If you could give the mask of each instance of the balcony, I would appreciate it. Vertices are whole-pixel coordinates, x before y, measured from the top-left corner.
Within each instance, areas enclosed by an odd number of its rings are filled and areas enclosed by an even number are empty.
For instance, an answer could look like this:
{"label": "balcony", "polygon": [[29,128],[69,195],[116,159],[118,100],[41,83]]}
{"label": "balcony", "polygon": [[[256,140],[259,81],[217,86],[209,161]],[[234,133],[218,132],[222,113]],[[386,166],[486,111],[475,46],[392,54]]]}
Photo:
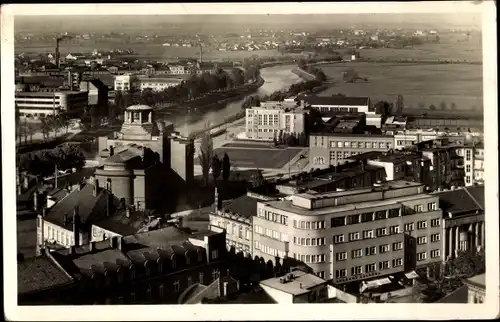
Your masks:
{"label": "balcony", "polygon": [[265,245],[272,248],[278,250],[276,251],[289,252],[289,242],[285,242],[269,237],[265,235],[258,234],[254,234],[254,241],[258,241],[260,244]]}

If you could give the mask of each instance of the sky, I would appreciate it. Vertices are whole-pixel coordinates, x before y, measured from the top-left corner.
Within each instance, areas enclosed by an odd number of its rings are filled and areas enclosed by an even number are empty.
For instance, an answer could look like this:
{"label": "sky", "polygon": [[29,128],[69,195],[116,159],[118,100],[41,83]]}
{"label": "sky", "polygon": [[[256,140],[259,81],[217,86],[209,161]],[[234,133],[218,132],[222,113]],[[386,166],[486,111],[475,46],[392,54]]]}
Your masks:
{"label": "sky", "polygon": [[[410,28],[429,27],[462,28],[481,29],[481,7],[462,0],[458,3],[436,1],[431,3],[423,2],[391,3],[367,3],[362,6],[355,4],[337,4],[316,3],[279,5],[270,3],[257,5],[248,3],[241,4],[187,4],[181,5],[151,4],[138,6],[110,5],[95,6],[81,5],[64,6],[36,5],[16,8],[15,26],[16,32],[27,32],[39,30],[42,25],[44,31],[82,31],[84,27],[87,32],[98,31],[115,31],[123,29],[133,29],[170,28],[173,23],[179,26],[187,25],[207,30],[213,29],[250,28],[294,27],[301,28],[308,27],[315,28],[321,26],[322,28],[353,27],[372,25],[378,27]],[[51,14],[41,17],[40,13]],[[324,13],[311,15],[306,13]],[[53,14],[64,14],[58,16]]]}

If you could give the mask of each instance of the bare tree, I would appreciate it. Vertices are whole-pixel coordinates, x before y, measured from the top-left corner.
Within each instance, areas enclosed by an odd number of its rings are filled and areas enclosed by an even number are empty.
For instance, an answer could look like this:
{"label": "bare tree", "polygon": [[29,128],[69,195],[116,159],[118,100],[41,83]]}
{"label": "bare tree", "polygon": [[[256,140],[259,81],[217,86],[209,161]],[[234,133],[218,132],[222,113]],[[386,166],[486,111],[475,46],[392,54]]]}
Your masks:
{"label": "bare tree", "polygon": [[200,145],[198,158],[199,158],[200,165],[202,168],[203,179],[204,179],[206,185],[208,185],[210,171],[212,159],[214,154],[213,149],[213,140],[208,130],[202,137]]}

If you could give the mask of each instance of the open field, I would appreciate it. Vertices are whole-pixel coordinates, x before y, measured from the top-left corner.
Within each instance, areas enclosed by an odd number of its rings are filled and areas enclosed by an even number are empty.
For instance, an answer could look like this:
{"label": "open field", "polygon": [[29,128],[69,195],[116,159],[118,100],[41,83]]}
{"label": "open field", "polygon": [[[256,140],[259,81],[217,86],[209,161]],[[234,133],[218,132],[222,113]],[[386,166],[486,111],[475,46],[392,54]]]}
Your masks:
{"label": "open field", "polygon": [[232,167],[247,168],[274,169],[279,169],[284,166],[299,153],[301,152],[301,148],[288,148],[284,149],[265,147],[258,148],[252,145],[250,148],[225,147],[219,148],[214,151],[217,155],[221,156],[225,153],[227,153],[231,161]]}
{"label": "open field", "polygon": [[[140,42],[128,43],[107,40],[105,41],[81,40],[70,41],[61,44],[61,57],[65,57],[67,54],[78,52],[89,53],[96,49],[103,51],[107,51],[115,49],[133,49],[136,54],[130,55],[139,59],[160,60],[171,61],[181,58],[199,58],[199,48],[193,47],[169,47],[156,44]],[[242,51],[222,51],[210,50],[204,47],[203,52],[203,59],[210,60],[241,60],[246,57],[257,56],[268,57],[281,56],[281,53],[276,50]],[[55,49],[55,44],[46,43],[17,43],[15,46],[15,53],[52,53]]]}
{"label": "open field", "polygon": [[[430,105],[434,104],[438,109],[443,101],[448,107],[454,102],[459,110],[468,110],[474,107],[482,107],[483,103],[482,82],[482,65],[440,65],[381,63],[357,62],[347,62],[347,63],[323,65],[321,67],[327,76],[334,80],[335,84],[321,93],[321,96],[342,93],[348,96],[369,96],[373,102],[384,100],[394,102],[398,94],[403,95],[405,104],[408,108],[421,108],[428,110]],[[369,83],[344,83],[341,78],[341,73],[349,67],[351,67],[362,77],[368,77]]]}
{"label": "open field", "polygon": [[376,59],[378,58],[411,59],[434,60],[444,60],[448,59],[453,60],[482,61],[482,48],[480,35],[471,36],[470,41],[464,41],[467,37],[463,35],[442,35],[439,44],[427,43],[417,46],[412,49],[393,49],[389,48],[367,49],[360,50],[361,57]]}

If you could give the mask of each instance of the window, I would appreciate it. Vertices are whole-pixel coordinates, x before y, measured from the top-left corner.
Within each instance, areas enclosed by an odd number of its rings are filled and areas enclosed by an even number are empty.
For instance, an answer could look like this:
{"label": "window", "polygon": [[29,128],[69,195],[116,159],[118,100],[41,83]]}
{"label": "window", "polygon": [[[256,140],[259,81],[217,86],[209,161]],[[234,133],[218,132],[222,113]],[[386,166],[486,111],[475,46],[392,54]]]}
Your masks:
{"label": "window", "polygon": [[272,230],[274,231],[272,231],[273,233],[273,238],[279,240],[280,240],[280,232]]}
{"label": "window", "polygon": [[352,232],[354,233],[349,233],[349,241],[353,241],[361,239],[360,238],[360,233],[358,232]]}
{"label": "window", "polygon": [[434,234],[432,234],[431,237],[431,242],[436,242],[440,241],[440,234],[438,233]]}
{"label": "window", "polygon": [[187,278],[187,286],[191,286],[193,282],[192,283],[192,278],[193,277],[189,276]]}
{"label": "window", "polygon": [[402,258],[397,258],[399,259],[394,259],[392,262],[392,266],[394,267],[398,267],[403,265],[403,261]]}
{"label": "window", "polygon": [[433,211],[437,210],[437,204],[434,202],[428,204],[428,209],[429,211]]}
{"label": "window", "polygon": [[218,258],[218,249],[214,249],[216,250],[212,250],[212,258],[213,260]]}
{"label": "window", "polygon": [[385,253],[390,251],[390,247],[389,244],[383,244],[385,245],[380,245],[379,248],[379,252],[381,253]]}
{"label": "window", "polygon": [[399,225],[395,225],[397,226],[390,226],[390,230],[389,228],[390,234],[398,234],[399,232]]}
{"label": "window", "polygon": [[379,220],[386,219],[387,217],[387,212],[385,211],[379,211],[375,212],[375,220]]}
{"label": "window", "polygon": [[471,150],[466,150],[466,161],[470,161],[471,159]]}
{"label": "window", "polygon": [[281,238],[280,240],[284,242],[288,242],[289,241],[288,234],[284,233],[281,233]]}
{"label": "window", "polygon": [[434,218],[436,219],[432,219],[431,222],[431,227],[438,227],[440,226],[440,222],[441,222],[440,218]]}
{"label": "window", "polygon": [[341,270],[336,270],[336,278],[340,278],[348,276],[347,275],[347,270],[345,269],[339,269]]}
{"label": "window", "polygon": [[362,249],[355,249],[357,250],[353,250],[352,253],[352,258],[358,258],[363,256],[363,254]]}
{"label": "window", "polygon": [[366,212],[368,213],[361,214],[361,222],[365,222],[372,221],[373,219],[373,213],[371,212]]}
{"label": "window", "polygon": [[238,232],[238,236],[239,238],[243,238],[243,228],[240,224]]}
{"label": "window", "polygon": [[471,177],[470,176],[466,176],[466,183],[469,184],[471,183]]}
{"label": "window", "polygon": [[337,227],[344,226],[345,224],[345,217],[336,217],[331,219],[331,226],[333,227]]}
{"label": "window", "polygon": [[333,240],[335,244],[342,243],[344,242],[344,235],[342,234],[338,235],[333,236]]}
{"label": "window", "polygon": [[245,232],[245,238],[246,240],[250,240],[251,238],[251,231],[248,229],[246,229]]}
{"label": "window", "polygon": [[180,281],[177,281],[173,283],[174,292],[179,292],[180,286]]}
{"label": "window", "polygon": [[371,246],[366,248],[365,249],[365,255],[367,255],[367,256],[376,254],[376,246]]}
{"label": "window", "polygon": [[354,224],[356,224],[360,222],[360,218],[359,214],[355,214],[357,215],[351,215],[347,217],[347,225]]}
{"label": "window", "polygon": [[408,223],[404,225],[404,228],[405,232],[410,232],[414,230],[414,223]]}
{"label": "window", "polygon": [[390,262],[388,261],[381,261],[383,262],[379,262],[379,270],[389,269],[390,267]]}
{"label": "window", "polygon": [[337,148],[342,148],[343,146],[343,142],[337,142]]}
{"label": "window", "polygon": [[414,211],[417,212],[423,212],[423,205],[415,205],[414,207]]}
{"label": "window", "polygon": [[376,231],[377,237],[382,236],[388,235],[387,234],[387,228],[383,227],[384,228],[378,228]]}
{"label": "window", "polygon": [[417,244],[419,245],[426,244],[427,242],[427,237],[425,236],[421,236],[417,238]]}
{"label": "window", "polygon": [[423,229],[427,228],[427,221],[419,221],[417,224],[417,228],[419,229]]}
{"label": "window", "polygon": [[471,172],[471,165],[466,165],[466,171],[467,173]]}
{"label": "window", "polygon": [[396,242],[392,244],[393,250],[394,251],[402,250],[403,248],[403,243],[401,242]]}
{"label": "window", "polygon": [[366,230],[364,231],[363,232],[363,238],[366,239],[374,238],[374,231],[372,230]]}
{"label": "window", "polygon": [[399,217],[399,209],[389,209],[389,218],[394,218]]}
{"label": "window", "polygon": [[336,253],[336,260],[338,261],[342,261],[347,259],[347,252],[338,252],[340,253]]}
{"label": "window", "polygon": [[368,272],[372,272],[376,270],[376,266],[373,262],[372,264],[367,264],[365,267],[365,271]]}
{"label": "window", "polygon": [[426,259],[427,258],[426,253],[427,252],[420,252],[422,253],[417,253],[417,261],[421,261]]}
{"label": "window", "polygon": [[440,250],[438,249],[434,250],[433,250],[429,253],[431,254],[431,258],[435,258],[440,256]]}
{"label": "window", "polygon": [[351,275],[355,276],[356,275],[362,274],[362,267],[360,266],[356,266],[351,268]]}

